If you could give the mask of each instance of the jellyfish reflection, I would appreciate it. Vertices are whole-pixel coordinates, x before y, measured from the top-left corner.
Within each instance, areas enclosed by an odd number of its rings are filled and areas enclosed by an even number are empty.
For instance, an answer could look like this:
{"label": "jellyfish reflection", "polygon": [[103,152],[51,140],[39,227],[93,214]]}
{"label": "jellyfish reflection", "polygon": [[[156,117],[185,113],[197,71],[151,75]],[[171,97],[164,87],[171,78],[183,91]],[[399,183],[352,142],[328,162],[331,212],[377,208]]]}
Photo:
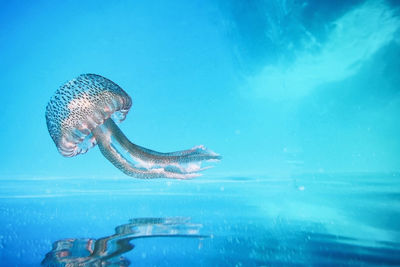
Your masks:
{"label": "jellyfish reflection", "polygon": [[139,219],[133,219],[127,224],[117,226],[113,235],[97,239],[84,238],[78,239],[73,238],[60,240],[53,243],[53,249],[47,253],[42,263],[42,266],[129,266],[130,262],[125,258],[119,256],[133,249],[134,245],[129,242],[134,239],[149,237],[189,237],[202,238],[207,236],[198,234],[202,225],[189,223],[189,219],[185,218],[141,218]]}

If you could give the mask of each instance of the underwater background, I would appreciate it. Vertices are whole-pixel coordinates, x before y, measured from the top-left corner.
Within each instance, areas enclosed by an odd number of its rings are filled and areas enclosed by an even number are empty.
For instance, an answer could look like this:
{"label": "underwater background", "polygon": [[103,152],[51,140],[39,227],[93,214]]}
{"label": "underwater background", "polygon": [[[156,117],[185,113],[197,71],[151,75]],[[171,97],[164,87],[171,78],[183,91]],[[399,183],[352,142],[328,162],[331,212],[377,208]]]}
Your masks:
{"label": "underwater background", "polygon": [[[342,0],[334,1],[272,0],[114,1],[0,1],[0,97],[2,105],[0,141],[0,266],[208,266],[338,266],[400,265],[400,2],[396,0]],[[60,155],[47,130],[45,116],[46,105],[59,86],[82,73],[95,73],[113,80],[132,97],[133,105],[125,120],[119,126],[133,142],[163,152],[180,150],[202,144],[223,156],[222,160],[196,178],[188,180],[155,179],[141,180],[126,176],[105,159],[96,146],[83,155],[67,158]]]}

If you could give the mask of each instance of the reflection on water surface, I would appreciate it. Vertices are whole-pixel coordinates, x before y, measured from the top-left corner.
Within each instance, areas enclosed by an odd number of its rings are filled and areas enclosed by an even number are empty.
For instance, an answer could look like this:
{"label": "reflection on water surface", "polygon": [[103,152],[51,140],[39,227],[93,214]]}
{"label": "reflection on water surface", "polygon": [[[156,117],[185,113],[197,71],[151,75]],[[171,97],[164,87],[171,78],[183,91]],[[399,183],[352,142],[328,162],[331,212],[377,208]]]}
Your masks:
{"label": "reflection on water surface", "polygon": [[130,220],[129,224],[120,225],[115,228],[115,234],[98,239],[84,238],[76,238],[64,239],[57,241],[53,244],[53,248],[50,252],[46,254],[45,258],[42,262],[42,266],[129,266],[130,262],[126,258],[118,256],[133,249],[134,245],[129,242],[134,239],[149,237],[195,237],[200,238],[205,236],[200,235],[199,231],[202,225],[189,223],[188,218],[140,218]]}

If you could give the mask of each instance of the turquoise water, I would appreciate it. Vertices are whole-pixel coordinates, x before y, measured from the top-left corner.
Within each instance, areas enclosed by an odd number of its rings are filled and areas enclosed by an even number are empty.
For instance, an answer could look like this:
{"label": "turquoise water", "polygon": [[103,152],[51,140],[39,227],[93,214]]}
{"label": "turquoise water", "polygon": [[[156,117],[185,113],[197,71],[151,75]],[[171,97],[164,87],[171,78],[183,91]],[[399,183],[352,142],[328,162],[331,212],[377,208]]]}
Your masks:
{"label": "turquoise water", "polygon": [[[365,266],[400,265],[400,93],[398,85],[400,81],[400,9],[397,1],[264,1],[174,1],[147,1],[66,1],[24,1],[0,2],[0,67],[2,111],[0,178],[0,262],[2,266],[231,266]],[[64,157],[59,153],[46,127],[45,110],[50,99],[59,86],[83,73],[95,73],[111,79],[131,96],[133,106],[119,127],[133,143],[162,152],[178,151],[202,144],[222,156],[221,161],[207,164],[215,167],[201,171],[202,176],[186,180],[162,179],[134,179],[115,168],[95,146],[83,155]]]}
{"label": "turquoise water", "polygon": [[[190,180],[190,187],[187,182],[158,180],[154,182],[126,179],[120,180],[106,179],[94,181],[86,179],[31,179],[7,180],[2,183],[9,193],[0,195],[2,261],[11,265],[37,265],[42,261],[43,266],[64,266],[69,263],[103,264],[123,264],[128,262],[140,266],[174,266],[179,265],[207,266],[334,265],[364,265],[398,265],[400,261],[399,227],[399,174],[345,174],[332,176],[307,174],[293,178],[280,178],[262,177],[254,178],[232,177]],[[113,229],[119,226],[125,230]]]}

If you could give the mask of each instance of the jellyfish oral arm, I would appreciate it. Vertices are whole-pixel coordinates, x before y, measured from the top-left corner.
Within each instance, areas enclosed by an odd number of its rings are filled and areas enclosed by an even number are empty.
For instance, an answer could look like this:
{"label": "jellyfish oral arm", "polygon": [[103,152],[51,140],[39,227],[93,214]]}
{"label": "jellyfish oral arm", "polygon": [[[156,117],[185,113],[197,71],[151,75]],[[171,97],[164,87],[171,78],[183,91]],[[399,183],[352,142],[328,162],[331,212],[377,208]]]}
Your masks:
{"label": "jellyfish oral arm", "polygon": [[139,178],[162,178],[185,179],[196,177],[200,175],[198,172],[206,169],[200,167],[202,161],[219,160],[221,157],[217,154],[204,148],[203,146],[198,146],[191,149],[181,151],[166,153],[157,152],[131,143],[111,118],[109,118],[101,125],[95,128],[92,132],[103,155],[115,166],[127,175]]}

